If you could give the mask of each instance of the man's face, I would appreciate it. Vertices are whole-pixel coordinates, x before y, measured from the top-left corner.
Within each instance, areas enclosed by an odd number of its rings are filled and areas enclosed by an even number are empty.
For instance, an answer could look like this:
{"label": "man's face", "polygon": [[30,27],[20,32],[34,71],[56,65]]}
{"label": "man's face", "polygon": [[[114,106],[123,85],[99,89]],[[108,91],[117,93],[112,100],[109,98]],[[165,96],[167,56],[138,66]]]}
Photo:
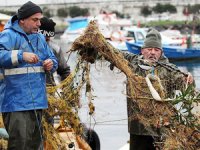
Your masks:
{"label": "man's face", "polygon": [[143,48],[141,51],[142,55],[143,55],[145,60],[149,61],[150,63],[154,63],[158,61],[162,54],[162,50],[158,48]]}
{"label": "man's face", "polygon": [[41,25],[40,20],[42,18],[42,14],[41,13],[37,13],[27,18],[20,20],[20,25],[24,31],[28,34],[37,33],[40,26]]}

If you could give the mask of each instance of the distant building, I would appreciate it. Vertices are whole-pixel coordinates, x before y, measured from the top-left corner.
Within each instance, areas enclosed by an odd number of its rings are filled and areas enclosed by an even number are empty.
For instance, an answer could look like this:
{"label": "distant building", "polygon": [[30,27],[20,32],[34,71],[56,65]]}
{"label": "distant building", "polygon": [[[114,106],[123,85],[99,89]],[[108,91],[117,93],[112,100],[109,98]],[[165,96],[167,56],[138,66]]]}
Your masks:
{"label": "distant building", "polygon": [[[95,15],[99,14],[102,10],[109,12],[113,11],[117,11],[131,17],[132,18],[136,20],[140,20],[141,15],[140,14],[140,10],[142,6],[147,5],[151,7],[155,6],[158,3],[165,4],[169,3],[176,6],[178,12],[176,13],[179,14],[174,17],[180,18],[177,16],[182,15],[183,8],[189,4],[192,5],[196,4],[200,4],[200,0],[69,0],[47,0],[42,3],[40,3],[41,8],[46,7],[51,10],[51,13],[55,14],[57,13],[57,9],[65,7],[67,8],[73,6],[78,6],[82,8],[89,8],[90,13],[91,15]],[[17,9],[21,6],[17,5],[11,5],[12,1],[8,2],[7,3],[7,4],[3,6],[0,6],[0,10],[8,10],[13,11],[13,10],[17,11]]]}

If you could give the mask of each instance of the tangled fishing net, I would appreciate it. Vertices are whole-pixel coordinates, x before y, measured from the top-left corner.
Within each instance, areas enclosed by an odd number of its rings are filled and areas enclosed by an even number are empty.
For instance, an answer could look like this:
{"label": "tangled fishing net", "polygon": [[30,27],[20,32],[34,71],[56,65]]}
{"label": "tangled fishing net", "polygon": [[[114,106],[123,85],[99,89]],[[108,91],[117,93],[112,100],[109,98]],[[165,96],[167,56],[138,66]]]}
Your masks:
{"label": "tangled fishing net", "polygon": [[[196,149],[200,148],[200,134],[199,117],[198,117],[191,113],[192,106],[191,104],[195,102],[199,104],[200,94],[196,93],[193,87],[189,86],[186,91],[181,92],[183,93],[175,97],[173,101],[167,101],[167,96],[169,95],[163,87],[163,81],[156,80],[150,79],[152,85],[159,96],[160,100],[155,102],[155,97],[151,93],[147,84],[146,78],[137,75],[133,72],[131,67],[128,62],[124,57],[122,53],[117,50],[110,44],[106,40],[100,32],[97,25],[95,21],[91,21],[84,34],[75,40],[72,46],[71,51],[78,51],[81,57],[82,61],[93,63],[98,59],[103,57],[112,64],[113,64],[125,74],[127,78],[129,87],[130,94],[126,95],[136,103],[138,108],[139,108],[140,112],[133,116],[131,116],[135,119],[139,120],[142,124],[156,128],[161,129],[164,134],[165,140],[162,144],[162,149],[170,150],[179,149]],[[185,114],[182,114],[179,109],[174,108],[177,104],[181,103],[181,108],[186,110]]]}
{"label": "tangled fishing net", "polygon": [[[73,143],[73,140],[76,140],[80,145],[84,143],[82,149],[87,150],[91,149],[89,145],[85,144],[84,140],[82,137],[84,133],[83,127],[78,114],[78,110],[80,106],[80,99],[81,91],[85,85],[85,87],[88,99],[88,104],[89,114],[93,115],[95,108],[92,102],[93,98],[91,91],[90,76],[89,78],[90,67],[87,62],[93,63],[98,59],[103,57],[108,61],[113,64],[127,76],[129,95],[126,96],[136,103],[141,113],[136,113],[136,115],[130,117],[129,119],[138,119],[142,124],[161,129],[164,134],[166,140],[162,144],[162,148],[167,150],[182,149],[192,150],[200,148],[200,125],[199,118],[193,115],[191,111],[193,102],[199,102],[200,96],[192,87],[188,87],[186,91],[176,97],[174,101],[165,102],[159,101],[155,101],[150,91],[145,78],[137,75],[133,72],[129,63],[119,51],[109,44],[100,32],[96,23],[93,20],[89,25],[84,34],[75,40],[70,51],[78,51],[82,59],[77,64],[75,71],[70,74],[67,78],[58,85],[47,88],[48,94],[49,107],[46,111],[43,119],[44,137],[46,149],[57,150],[64,150],[69,148],[68,146]],[[150,79],[153,86],[160,96],[161,100],[167,98],[169,93],[166,93],[165,88],[169,85],[164,85],[165,81],[162,81]],[[63,139],[59,133],[63,130],[65,131],[70,130],[75,136],[76,139]],[[187,115],[182,114],[179,109],[178,111],[174,106],[180,103],[182,103],[181,107],[187,110]],[[57,117],[60,119],[59,126],[55,128],[51,123],[51,119]],[[77,76],[79,76],[78,81]]]}
{"label": "tangled fishing net", "polygon": [[[44,111],[42,122],[43,126],[44,146],[45,150],[67,150],[71,148],[75,148],[77,150],[81,149],[82,150],[91,150],[91,148],[86,141],[88,137],[85,137],[85,127],[81,122],[78,114],[78,110],[80,106],[80,93],[83,86],[87,86],[87,93],[91,92],[90,86],[88,81],[89,79],[89,70],[88,63],[82,64],[78,63],[75,69],[66,79],[56,86],[47,86],[48,98],[49,108]],[[0,149],[5,150],[7,149],[7,143],[8,143],[6,139],[0,139]],[[90,115],[92,115],[94,111],[94,106],[89,96],[88,101],[88,106],[90,110]],[[58,126],[54,126],[52,122],[55,118],[59,118],[59,122]],[[0,127],[4,127],[2,119],[0,121]],[[81,78],[77,77],[81,75]]]}
{"label": "tangled fishing net", "polygon": [[[2,137],[0,139],[0,149],[3,150],[7,150],[7,146],[8,142],[7,139],[6,139]],[[4,128],[3,120],[2,119],[2,115],[0,115],[0,128]]]}
{"label": "tangled fishing net", "polygon": [[[81,145],[81,149],[86,150],[91,150],[90,146],[87,144],[83,136],[84,134],[84,127],[81,122],[78,114],[78,110],[80,106],[80,95],[81,90],[84,85],[89,86],[86,82],[86,79],[88,79],[88,72],[88,68],[87,64],[88,63],[84,64],[77,63],[77,65],[74,72],[70,74],[67,78],[58,85],[56,86],[47,87],[48,95],[49,109],[45,110],[45,114],[43,119],[44,133],[45,140],[47,145],[48,145],[46,149],[51,149],[55,150],[60,149],[67,149],[75,143],[76,144],[75,146],[77,150],[80,145]],[[60,121],[59,126],[55,128],[52,125],[48,120],[56,117],[59,117]],[[75,139],[70,138],[70,135],[66,135],[69,137],[64,139],[60,136],[59,132],[63,132],[64,130],[67,134],[67,130],[68,131],[74,135]],[[82,70],[82,78],[77,79],[77,76],[79,76],[79,71]],[[89,101],[89,108],[91,107],[92,103],[93,102]],[[92,114],[94,112],[90,112],[92,116]],[[89,92],[89,89],[88,91],[85,92]],[[61,92],[58,91],[60,90]]]}

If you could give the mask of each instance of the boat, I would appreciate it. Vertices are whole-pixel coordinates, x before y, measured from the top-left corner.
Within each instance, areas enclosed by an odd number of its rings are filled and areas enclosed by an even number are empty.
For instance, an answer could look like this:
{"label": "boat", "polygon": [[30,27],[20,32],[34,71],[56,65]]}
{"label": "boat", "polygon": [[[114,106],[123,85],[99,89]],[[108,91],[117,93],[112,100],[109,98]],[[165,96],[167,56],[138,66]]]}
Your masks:
{"label": "boat", "polygon": [[[150,28],[143,28],[133,27],[129,27],[124,29],[126,33],[126,39],[128,36],[128,38],[127,42],[128,41],[135,43],[143,44],[147,33],[149,29]],[[162,40],[162,45],[165,46],[182,46],[184,44],[182,40],[169,37],[162,33],[160,33]]]}
{"label": "boat", "polygon": [[[180,60],[183,59],[200,58],[200,48],[183,48],[179,46],[163,46],[163,49],[165,56],[169,58],[170,59]],[[126,40],[126,44],[128,51],[135,54],[139,54],[141,49],[142,45],[141,43],[135,43],[127,41]]]}
{"label": "boat", "polygon": [[84,30],[88,24],[88,20],[87,17],[77,17],[75,18],[68,19],[65,21],[69,23],[67,24],[69,24],[67,28],[64,32],[60,37],[60,39],[70,43],[74,42],[75,39],[81,35],[84,31]]}
{"label": "boat", "polygon": [[[60,39],[66,43],[70,43],[69,44],[73,43],[75,39],[79,37],[84,31],[88,24],[91,20],[94,20],[98,22],[98,26],[99,30],[102,34],[108,41],[111,45],[118,49],[123,51],[127,51],[127,48],[125,42],[121,38],[125,37],[124,36],[119,27],[130,26],[130,22],[129,20],[121,19],[117,19],[115,14],[100,14],[94,17],[92,16],[84,17],[78,17],[67,19],[65,19],[65,21],[68,25],[64,32],[60,37]],[[122,35],[117,35],[117,33],[119,33]]]}

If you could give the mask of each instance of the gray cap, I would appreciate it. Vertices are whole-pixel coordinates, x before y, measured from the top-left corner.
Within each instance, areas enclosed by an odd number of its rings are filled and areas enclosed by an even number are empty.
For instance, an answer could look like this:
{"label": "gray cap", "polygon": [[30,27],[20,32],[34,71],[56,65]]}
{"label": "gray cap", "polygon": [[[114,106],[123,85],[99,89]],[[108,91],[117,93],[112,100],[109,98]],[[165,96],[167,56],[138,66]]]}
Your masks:
{"label": "gray cap", "polygon": [[148,33],[147,32],[146,38],[144,42],[144,44],[142,48],[158,48],[162,50],[162,44],[161,40],[162,41],[160,33],[155,29],[153,28],[151,28]]}
{"label": "gray cap", "polygon": [[18,9],[17,17],[20,21],[20,19],[24,19],[29,17],[37,13],[42,13],[42,12],[41,8],[37,5],[33,3],[30,1],[28,1],[28,2],[24,4]]}

